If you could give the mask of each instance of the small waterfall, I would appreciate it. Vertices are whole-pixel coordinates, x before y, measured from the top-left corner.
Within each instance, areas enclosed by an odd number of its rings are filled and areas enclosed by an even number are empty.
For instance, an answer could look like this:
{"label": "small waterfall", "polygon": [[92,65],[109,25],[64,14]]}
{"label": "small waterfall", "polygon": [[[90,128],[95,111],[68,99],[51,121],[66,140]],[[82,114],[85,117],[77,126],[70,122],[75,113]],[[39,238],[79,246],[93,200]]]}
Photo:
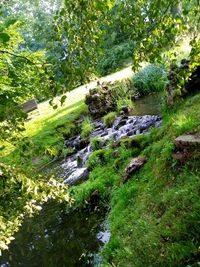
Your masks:
{"label": "small waterfall", "polygon": [[[113,124],[112,128],[106,128],[102,122],[96,121],[94,123],[95,130],[90,134],[90,139],[98,137],[104,141],[106,141],[110,139],[114,139],[114,141],[118,141],[124,137],[128,138],[135,135],[147,133],[151,128],[160,127],[162,122],[161,117],[156,115],[147,115],[143,116],[123,116],[117,117]],[[65,144],[66,147],[72,147],[75,153],[62,163],[61,168],[63,168],[65,173],[64,177],[64,183],[71,185],[75,184],[79,182],[88,178],[89,173],[86,167],[86,163],[89,157],[92,153],[92,146],[90,142],[86,140],[81,139],[80,134],[66,141]],[[105,145],[104,147],[109,147]]]}

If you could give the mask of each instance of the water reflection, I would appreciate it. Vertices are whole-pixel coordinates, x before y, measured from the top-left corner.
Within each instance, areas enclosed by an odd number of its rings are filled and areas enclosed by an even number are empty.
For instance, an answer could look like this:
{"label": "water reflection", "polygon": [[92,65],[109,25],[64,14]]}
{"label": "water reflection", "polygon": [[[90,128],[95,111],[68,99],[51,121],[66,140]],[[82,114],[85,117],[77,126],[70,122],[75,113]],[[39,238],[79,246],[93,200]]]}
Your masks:
{"label": "water reflection", "polygon": [[9,251],[5,251],[0,259],[0,267],[71,267],[75,266],[79,267],[94,266],[100,258],[98,252],[105,242],[102,238],[99,238],[104,232],[105,225],[103,223],[106,215],[101,212],[89,213],[84,212],[65,214],[67,213],[62,212],[61,208],[51,203],[38,215],[26,221],[20,231],[16,234],[16,238],[11,245]]}

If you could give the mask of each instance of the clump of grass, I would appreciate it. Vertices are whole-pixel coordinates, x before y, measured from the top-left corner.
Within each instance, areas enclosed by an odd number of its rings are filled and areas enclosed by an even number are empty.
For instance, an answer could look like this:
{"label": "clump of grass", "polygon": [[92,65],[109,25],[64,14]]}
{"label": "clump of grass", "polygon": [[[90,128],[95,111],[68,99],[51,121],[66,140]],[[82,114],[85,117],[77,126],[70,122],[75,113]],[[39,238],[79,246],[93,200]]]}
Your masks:
{"label": "clump of grass", "polygon": [[92,121],[90,117],[85,117],[83,123],[82,121],[81,134],[81,138],[88,138],[91,132],[93,131],[94,127],[92,123]]}
{"label": "clump of grass", "polygon": [[130,97],[123,97],[125,98],[121,98],[117,99],[117,110],[120,111],[121,111],[124,106],[126,106],[130,108],[132,110],[134,108],[134,104]]}
{"label": "clump of grass", "polygon": [[117,111],[121,111],[122,107],[127,106],[131,109],[135,108],[134,107],[134,104],[132,100],[133,93],[132,86],[133,88],[132,81],[128,79],[125,80],[120,82],[117,82],[116,84],[115,97],[117,105]]}
{"label": "clump of grass", "polygon": [[142,69],[132,77],[133,86],[135,91],[141,95],[144,95],[149,94],[153,92],[159,92],[163,91],[166,85],[167,81],[167,73],[163,65],[150,64]]}
{"label": "clump of grass", "polygon": [[101,149],[105,143],[105,142],[102,138],[98,137],[96,137],[91,140],[92,149],[93,151]]}
{"label": "clump of grass", "polygon": [[111,112],[107,114],[103,117],[103,121],[106,126],[107,127],[111,127],[113,123],[117,116],[117,113],[115,112]]}

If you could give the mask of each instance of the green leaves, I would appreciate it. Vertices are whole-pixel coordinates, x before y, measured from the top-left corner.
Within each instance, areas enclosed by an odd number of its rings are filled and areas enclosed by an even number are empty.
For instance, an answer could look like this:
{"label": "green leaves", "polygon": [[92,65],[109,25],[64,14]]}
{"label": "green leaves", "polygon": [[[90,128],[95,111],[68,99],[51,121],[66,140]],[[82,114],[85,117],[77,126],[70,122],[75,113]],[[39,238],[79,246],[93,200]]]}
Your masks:
{"label": "green leaves", "polygon": [[10,40],[10,36],[6,33],[2,32],[0,32],[0,41],[4,43],[5,44]]}

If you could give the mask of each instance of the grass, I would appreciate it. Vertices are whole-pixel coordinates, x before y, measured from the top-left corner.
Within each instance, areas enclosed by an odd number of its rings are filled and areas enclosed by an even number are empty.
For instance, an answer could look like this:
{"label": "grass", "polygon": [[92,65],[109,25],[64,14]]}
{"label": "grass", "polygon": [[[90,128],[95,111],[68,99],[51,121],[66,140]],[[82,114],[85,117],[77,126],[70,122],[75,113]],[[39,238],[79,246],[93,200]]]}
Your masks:
{"label": "grass", "polygon": [[[26,162],[38,157],[42,164],[50,160],[52,156],[56,156],[62,151],[63,147],[63,136],[68,136],[73,133],[78,129],[73,122],[83,114],[87,112],[87,108],[84,103],[85,91],[81,89],[76,89],[68,94],[66,101],[63,106],[60,106],[55,110],[46,102],[39,104],[38,111],[33,115],[31,120],[25,123],[25,131],[21,137],[19,142],[14,146],[6,143],[6,148],[1,155],[1,160],[10,164],[15,164],[22,165]],[[59,101],[57,98],[57,102]]]}
{"label": "grass", "polygon": [[[199,180],[200,166],[200,155],[199,148],[194,149],[192,156],[184,165],[173,159],[172,154],[174,150],[173,140],[179,135],[185,133],[196,133],[200,134],[199,107],[200,99],[200,93],[185,100],[172,110],[165,111],[163,118],[163,126],[159,129],[153,129],[149,135],[139,136],[134,140],[128,141],[124,140],[119,147],[112,146],[108,149],[102,149],[95,151],[89,159],[88,164],[91,171],[90,176],[88,181],[78,186],[71,189],[73,195],[77,206],[87,206],[88,201],[92,192],[98,190],[101,197],[100,199],[102,204],[109,206],[110,210],[108,218],[111,234],[110,242],[103,248],[104,263],[100,266],[120,266],[125,267],[156,266],[163,267],[167,266],[171,267],[180,266],[199,266],[199,238],[200,232],[199,217],[199,210],[200,206],[199,195],[200,184]],[[125,166],[128,164],[131,158],[140,155],[147,155],[148,161],[140,171],[136,174],[125,184],[122,183],[122,177]]]}
{"label": "grass", "polygon": [[115,112],[111,112],[107,114],[103,117],[103,121],[106,126],[107,127],[111,127],[113,123],[117,116],[117,113]]}
{"label": "grass", "polygon": [[163,65],[150,64],[143,68],[137,73],[132,77],[133,86],[135,91],[141,95],[144,95],[149,94],[153,92],[159,92],[164,91],[165,87],[167,83],[167,73]]}
{"label": "grass", "polygon": [[88,138],[90,134],[90,132],[91,134],[94,128],[94,126],[93,126],[91,118],[87,116],[88,117],[85,117],[82,123],[81,130],[81,138]]}

